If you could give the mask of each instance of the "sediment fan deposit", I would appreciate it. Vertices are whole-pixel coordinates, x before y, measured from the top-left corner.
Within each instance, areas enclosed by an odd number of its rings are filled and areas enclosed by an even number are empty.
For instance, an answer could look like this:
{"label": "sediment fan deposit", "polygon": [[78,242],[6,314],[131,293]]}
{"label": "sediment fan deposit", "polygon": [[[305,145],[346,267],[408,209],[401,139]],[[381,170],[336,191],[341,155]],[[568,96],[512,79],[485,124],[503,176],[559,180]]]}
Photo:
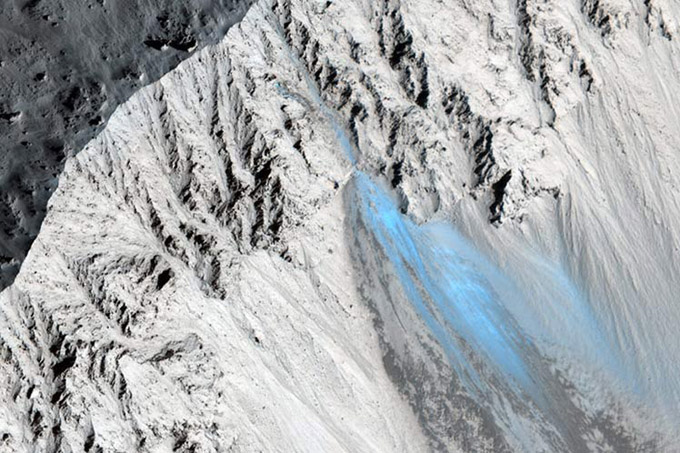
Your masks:
{"label": "sediment fan deposit", "polygon": [[372,1],[261,0],[217,43],[201,50],[119,106],[99,135],[67,163],[39,234],[14,283],[0,294],[0,450],[16,451],[677,451],[680,405],[679,266],[680,223],[678,94],[680,90],[678,6],[668,1]]}

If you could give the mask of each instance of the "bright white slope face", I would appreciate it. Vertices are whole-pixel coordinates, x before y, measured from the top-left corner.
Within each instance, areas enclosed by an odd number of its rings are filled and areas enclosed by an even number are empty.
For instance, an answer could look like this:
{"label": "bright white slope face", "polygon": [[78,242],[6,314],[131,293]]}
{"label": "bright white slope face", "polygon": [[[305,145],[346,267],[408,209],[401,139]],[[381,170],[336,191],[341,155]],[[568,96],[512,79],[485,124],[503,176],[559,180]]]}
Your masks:
{"label": "bright white slope face", "polygon": [[37,449],[105,450],[292,451],[672,451],[678,448],[680,336],[676,334],[680,211],[678,187],[680,124],[675,108],[679,88],[677,6],[668,2],[511,2],[363,1],[325,2],[261,1],[219,46],[207,48],[118,109],[105,131],[69,164],[41,232],[15,284],[1,294],[0,327],[3,379],[0,410],[4,447],[14,451]]}
{"label": "bright white slope face", "polygon": [[[204,52],[135,97],[117,111],[105,132],[69,164],[41,236],[19,281],[2,295],[3,381],[1,426],[9,433],[8,450],[94,449],[98,445],[106,451],[228,451],[420,451],[426,447],[416,419],[387,376],[369,312],[355,288],[342,221],[343,201],[332,181],[344,178],[347,167],[327,142],[332,132],[302,107],[279,96],[267,74],[275,68],[284,80],[295,76],[281,49],[270,48],[269,40],[278,39],[270,28],[260,36],[261,11],[256,11],[220,45]],[[311,126],[303,131],[315,152],[306,159],[282,131],[288,117]]]}

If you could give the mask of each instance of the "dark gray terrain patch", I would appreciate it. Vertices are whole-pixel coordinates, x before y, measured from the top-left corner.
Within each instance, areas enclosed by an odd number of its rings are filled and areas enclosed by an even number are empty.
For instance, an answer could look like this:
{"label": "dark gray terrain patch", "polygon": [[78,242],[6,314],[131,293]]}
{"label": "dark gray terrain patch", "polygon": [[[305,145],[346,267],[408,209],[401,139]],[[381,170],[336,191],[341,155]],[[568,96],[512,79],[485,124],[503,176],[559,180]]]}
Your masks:
{"label": "dark gray terrain patch", "polygon": [[242,19],[253,0],[194,0],[190,2],[171,0],[5,0],[0,3],[0,155],[0,290],[12,283],[45,217],[48,200],[55,189],[67,157],[76,153],[103,128],[114,109],[141,87],[158,79],[199,48],[219,41],[230,27]]}

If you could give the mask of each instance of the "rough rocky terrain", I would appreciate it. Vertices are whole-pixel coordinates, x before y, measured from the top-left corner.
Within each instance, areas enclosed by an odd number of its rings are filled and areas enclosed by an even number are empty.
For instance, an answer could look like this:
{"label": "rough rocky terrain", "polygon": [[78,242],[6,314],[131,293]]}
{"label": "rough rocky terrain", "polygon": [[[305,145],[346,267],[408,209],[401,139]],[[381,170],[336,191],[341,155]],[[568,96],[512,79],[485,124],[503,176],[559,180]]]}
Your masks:
{"label": "rough rocky terrain", "polygon": [[677,144],[680,140],[677,4],[659,0],[471,2],[262,0],[217,44],[206,47],[120,106],[97,137],[67,162],[44,223],[14,284],[0,293],[0,442],[7,451],[677,451],[680,401],[678,322],[680,201]]}

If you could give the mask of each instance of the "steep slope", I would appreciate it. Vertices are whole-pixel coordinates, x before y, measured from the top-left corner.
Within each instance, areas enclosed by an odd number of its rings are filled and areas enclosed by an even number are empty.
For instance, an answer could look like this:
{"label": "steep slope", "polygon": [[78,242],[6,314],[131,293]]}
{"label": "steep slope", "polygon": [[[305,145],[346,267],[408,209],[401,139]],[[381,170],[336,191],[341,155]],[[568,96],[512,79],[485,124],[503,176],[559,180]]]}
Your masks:
{"label": "steep slope", "polygon": [[[671,418],[665,429],[677,443],[678,374],[674,369],[680,355],[680,340],[674,331],[680,316],[675,306],[678,285],[678,220],[677,161],[671,149],[678,140],[676,98],[678,52],[675,39],[677,7],[669,3],[581,2],[520,2],[515,5],[419,2],[333,4],[324,15],[307,14],[305,6],[285,1],[279,9],[288,39],[326,94],[328,103],[344,114],[364,168],[383,177],[396,193],[400,209],[418,222],[433,219],[453,223],[523,288],[522,297],[510,294],[502,304],[548,355],[568,360],[572,365],[561,365],[569,380],[584,381],[576,364],[590,363],[619,382],[626,392]],[[336,34],[318,32],[334,21]],[[652,416],[654,430],[662,423]]]}
{"label": "steep slope", "polygon": [[42,230],[15,284],[0,295],[3,384],[0,425],[7,450],[40,450],[319,451],[673,451],[678,448],[680,337],[674,332],[678,321],[678,160],[673,151],[680,129],[675,107],[678,89],[677,6],[668,2],[500,2],[368,1],[324,2],[261,0],[220,44],[205,49],[119,108],[103,132],[68,164]]}
{"label": "steep slope", "polygon": [[[280,54],[267,57],[268,39],[256,28],[261,12],[233,31],[221,45],[203,52],[157,83],[141,91],[115,113],[105,131],[76,158],[70,161],[39,237],[15,285],[2,294],[3,389],[1,422],[6,450],[167,451],[256,451],[326,450],[373,451],[380,449],[420,451],[424,444],[415,419],[386,376],[369,314],[353,286],[351,265],[341,223],[343,203],[335,181],[341,181],[348,168],[327,144],[333,133],[310,112],[276,94],[273,81],[266,82],[273,58],[281,61],[282,78],[295,76]],[[316,125],[305,132],[319,150],[305,159],[283,131],[290,118]]]}

